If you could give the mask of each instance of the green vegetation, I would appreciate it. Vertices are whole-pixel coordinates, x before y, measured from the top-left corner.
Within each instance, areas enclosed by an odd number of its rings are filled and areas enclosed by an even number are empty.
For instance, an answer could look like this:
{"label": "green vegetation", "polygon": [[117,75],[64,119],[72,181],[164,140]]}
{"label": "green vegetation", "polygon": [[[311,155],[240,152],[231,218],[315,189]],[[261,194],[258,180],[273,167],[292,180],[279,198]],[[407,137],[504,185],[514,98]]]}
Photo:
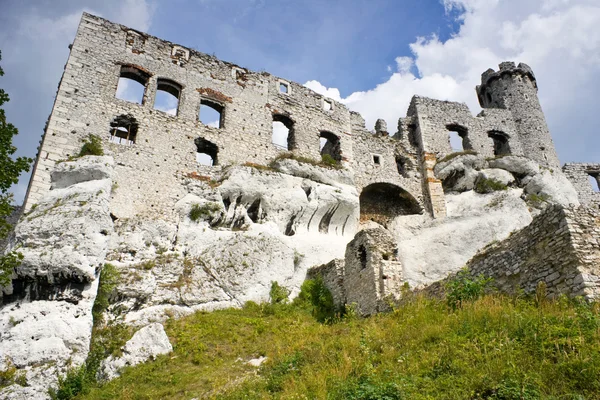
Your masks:
{"label": "green vegetation", "polygon": [[475,151],[471,150],[464,150],[466,151],[455,152],[447,155],[438,161],[440,163],[449,161],[459,156],[466,155],[475,155],[479,154]]}
{"label": "green vegetation", "polygon": [[491,283],[492,279],[481,275],[476,277],[471,276],[467,268],[462,268],[453,278],[448,280],[445,285],[446,301],[449,307],[454,310],[462,307],[464,303],[471,302],[480,298]]}
{"label": "green vegetation", "polygon": [[271,287],[269,295],[271,305],[272,304],[286,304],[289,300],[290,290],[287,288],[278,284],[275,280],[271,282]]}
{"label": "green vegetation", "polygon": [[96,156],[100,156],[105,155],[102,146],[102,141],[100,137],[95,135],[90,134],[84,142],[80,151],[78,155],[80,157],[90,155]]}
{"label": "green vegetation", "polygon": [[188,216],[192,221],[197,222],[202,219],[204,219],[211,216],[213,213],[221,210],[221,208],[218,204],[214,203],[206,203],[202,205],[197,204],[192,205]]}
{"label": "green vegetation", "polygon": [[285,152],[278,155],[268,166],[276,170],[277,170],[277,161],[284,159],[291,159],[297,161],[301,163],[309,164],[315,166],[333,169],[341,169],[344,167],[330,156],[322,156],[322,160],[317,160],[310,158],[298,155],[292,152]]}
{"label": "green vegetation", "polygon": [[65,376],[59,377],[58,388],[49,390],[49,394],[52,400],[68,400],[87,393],[94,387],[98,386],[97,376],[102,360],[111,355],[119,355],[120,349],[133,334],[133,327],[113,322],[105,322],[104,314],[110,304],[110,298],[120,278],[120,272],[111,264],[105,264],[101,272],[97,296],[92,311],[94,322],[90,350],[85,363],[79,367],[69,370]]}
{"label": "green vegetation", "polygon": [[[0,241],[7,237],[12,227],[6,220],[14,211],[12,204],[13,200],[13,194],[9,192],[11,186],[18,183],[19,176],[23,172],[27,172],[33,160],[26,157],[20,157],[12,158],[17,149],[12,143],[13,137],[18,134],[17,128],[6,120],[5,111],[0,107]],[[0,287],[7,285],[10,281],[14,268],[20,264],[22,257],[19,252],[13,252],[2,255],[0,250]],[[0,106],[9,101],[9,96],[4,90],[0,88]],[[5,74],[0,66],[0,77]]]}
{"label": "green vegetation", "polygon": [[508,186],[503,183],[493,179],[483,178],[479,178],[476,183],[474,190],[478,193],[483,194],[490,193],[496,191],[508,190]]}
{"label": "green vegetation", "polygon": [[[600,397],[600,305],[562,298],[540,302],[522,297],[487,295],[472,301],[463,298],[462,307],[453,310],[445,300],[436,300],[417,295],[406,295],[402,305],[390,312],[367,318],[338,318],[328,324],[318,323],[312,315],[311,305],[298,299],[291,304],[265,304],[247,303],[244,308],[223,310],[210,313],[200,312],[178,320],[168,320],[166,327],[175,353],[159,357],[155,361],[127,369],[121,377],[78,398],[83,399],[189,399],[193,398],[222,399],[412,399],[591,399]],[[247,365],[244,361],[264,355],[268,360],[258,369]]]}
{"label": "green vegetation", "polygon": [[539,194],[531,193],[526,196],[525,200],[531,207],[538,208],[543,208],[544,205],[548,202],[549,198],[549,196],[545,194]]}

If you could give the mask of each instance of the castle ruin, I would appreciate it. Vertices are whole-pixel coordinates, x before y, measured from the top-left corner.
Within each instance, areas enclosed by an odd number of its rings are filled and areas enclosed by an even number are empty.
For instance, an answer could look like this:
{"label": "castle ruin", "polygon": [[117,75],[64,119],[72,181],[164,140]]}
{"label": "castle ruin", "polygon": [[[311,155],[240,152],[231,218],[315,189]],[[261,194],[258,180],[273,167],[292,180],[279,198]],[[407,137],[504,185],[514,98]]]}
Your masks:
{"label": "castle ruin", "polygon": [[[211,56],[84,13],[70,52],[34,166],[21,217],[7,246],[24,254],[7,287],[0,287],[0,360],[0,370],[9,365],[26,372],[30,387],[11,386],[0,391],[9,398],[42,398],[53,377],[86,360],[93,324],[92,311],[101,271],[109,264],[121,276],[106,312],[127,325],[146,326],[195,311],[240,306],[249,301],[266,301],[273,280],[297,293],[304,279],[320,275],[339,306],[355,303],[360,314],[367,315],[386,310],[390,302],[399,299],[406,287],[438,292],[447,278],[466,265],[472,273],[493,277],[500,290],[533,292],[540,281],[548,286],[548,295],[600,297],[600,194],[592,183],[600,180],[600,164],[572,163],[561,167],[537,95],[538,82],[527,64],[501,63],[498,70],[485,70],[475,91],[483,110],[475,117],[465,104],[415,96],[395,128],[380,119],[370,131],[362,117],[342,104],[291,81],[231,64]],[[78,157],[82,144],[94,134],[104,149],[104,156]],[[136,96],[124,95],[126,87],[137,88]],[[452,148],[451,136],[461,141],[461,148]]]}

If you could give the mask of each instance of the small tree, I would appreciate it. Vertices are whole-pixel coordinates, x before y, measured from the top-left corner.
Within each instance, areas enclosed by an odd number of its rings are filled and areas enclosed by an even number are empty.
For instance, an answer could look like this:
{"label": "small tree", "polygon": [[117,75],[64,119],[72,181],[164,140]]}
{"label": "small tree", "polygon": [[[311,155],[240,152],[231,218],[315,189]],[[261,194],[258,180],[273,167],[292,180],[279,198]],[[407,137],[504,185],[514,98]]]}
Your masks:
{"label": "small tree", "polygon": [[[14,196],[8,191],[12,185],[17,183],[20,174],[29,170],[30,165],[33,160],[26,157],[22,157],[12,158],[17,149],[12,143],[13,136],[17,135],[18,131],[16,127],[6,121],[5,111],[0,108],[0,240],[6,238],[10,231],[11,226],[6,220],[13,211],[12,201]],[[13,270],[19,263],[22,258],[20,254],[14,252],[3,255],[0,252],[0,287],[5,286],[10,282],[10,278]],[[9,100],[9,96],[4,90],[0,88],[0,107]],[[0,66],[0,76],[4,76],[4,72]]]}

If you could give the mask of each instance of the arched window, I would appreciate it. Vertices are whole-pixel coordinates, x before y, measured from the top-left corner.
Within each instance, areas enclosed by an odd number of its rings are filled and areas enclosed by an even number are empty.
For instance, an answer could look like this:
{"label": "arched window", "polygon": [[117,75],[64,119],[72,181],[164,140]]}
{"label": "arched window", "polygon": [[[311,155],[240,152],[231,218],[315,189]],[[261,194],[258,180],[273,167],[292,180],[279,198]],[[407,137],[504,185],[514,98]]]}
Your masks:
{"label": "arched window", "polygon": [[497,156],[510,155],[511,153],[508,137],[504,132],[498,131],[488,131],[488,135],[493,141],[494,151],[494,155]]}
{"label": "arched window", "polygon": [[213,166],[218,164],[218,153],[219,149],[217,145],[203,138],[200,137],[195,140],[195,144],[197,149],[196,154],[196,159],[199,164],[209,166]]}
{"label": "arched window", "polygon": [[292,150],[296,148],[296,145],[294,129],[294,122],[289,118],[285,116],[278,114],[273,114],[273,126],[272,143],[276,145],[276,147],[287,150]]}
{"label": "arched window", "polygon": [[472,150],[472,146],[468,137],[468,129],[462,126],[454,124],[445,126],[449,132],[449,136],[450,144],[453,152],[458,152],[466,150]]}
{"label": "arched window", "polygon": [[177,115],[181,90],[181,85],[173,81],[167,79],[159,78],[157,81],[157,90],[154,105],[154,109],[159,110],[171,115]]}
{"label": "arched window", "polygon": [[136,120],[133,116],[128,114],[129,115],[121,115],[116,117],[110,124],[111,128],[110,132],[111,134],[110,141],[117,144],[130,145],[135,143],[139,125]]}
{"label": "arched window", "polygon": [[148,73],[137,67],[128,65],[123,65],[121,68],[117,89],[116,96],[119,99],[139,104],[143,104],[145,91],[150,76]]}
{"label": "arched window", "polygon": [[199,121],[203,123],[204,125],[217,128],[223,128],[223,116],[224,106],[217,102],[208,99],[202,98],[201,103],[199,114]]}
{"label": "arched window", "polygon": [[327,155],[337,162],[341,162],[342,158],[340,139],[339,137],[331,132],[325,131],[321,131],[319,135],[320,137],[320,152],[321,156]]}
{"label": "arched window", "polygon": [[591,185],[594,192],[599,193],[600,191],[600,172],[593,173],[589,172],[588,173],[589,179],[590,185]]}

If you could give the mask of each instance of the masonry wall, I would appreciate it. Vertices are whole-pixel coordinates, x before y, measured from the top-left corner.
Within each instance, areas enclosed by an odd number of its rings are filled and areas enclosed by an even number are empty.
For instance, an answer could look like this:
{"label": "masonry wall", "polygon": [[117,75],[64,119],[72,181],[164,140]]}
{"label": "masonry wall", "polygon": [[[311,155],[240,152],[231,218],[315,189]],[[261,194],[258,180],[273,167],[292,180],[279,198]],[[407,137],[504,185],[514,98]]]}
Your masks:
{"label": "masonry wall", "polygon": [[503,292],[511,293],[519,288],[530,294],[535,292],[538,282],[545,282],[547,286],[547,294],[551,297],[561,294],[597,298],[600,292],[600,218],[595,210],[583,207],[575,209],[564,209],[559,206],[551,206],[535,218],[530,225],[514,233],[507,239],[486,248],[470,260],[466,266],[474,276],[481,274],[494,279],[494,285]]}
{"label": "masonry wall", "polygon": [[[295,151],[299,155],[319,159],[319,131],[330,131],[340,138],[344,164],[352,161],[350,113],[344,105],[332,101],[298,84],[286,81],[266,73],[255,73],[215,58],[133,30],[84,13],[74,41],[44,138],[30,186],[26,207],[36,202],[50,186],[49,173],[56,161],[78,154],[84,138],[91,134],[100,135],[107,153],[115,157],[117,189],[112,202],[113,213],[118,216],[148,215],[168,217],[170,208],[183,193],[176,177],[179,173],[201,170],[196,161],[195,139],[201,137],[219,146],[219,164],[252,162],[264,165],[283,151],[272,143],[273,114],[285,115],[293,121],[297,145]],[[115,98],[122,65],[133,65],[150,74],[142,105]],[[182,86],[177,116],[153,109],[158,78],[167,78]],[[135,144],[129,146],[110,143],[110,122],[118,115],[131,114],[140,124]],[[224,106],[222,129],[206,126],[197,119],[202,98],[215,101]],[[288,87],[288,94],[280,93],[279,85],[283,81]],[[332,110],[326,110],[323,103],[328,100]]]}
{"label": "masonry wall", "polygon": [[393,299],[399,295],[402,278],[402,267],[397,258],[398,252],[395,241],[389,232],[381,228],[364,230],[359,232],[346,248],[343,285],[347,304],[357,304],[360,315],[369,315],[388,309],[387,298]]}
{"label": "masonry wall", "polygon": [[477,87],[478,98],[482,107],[486,109],[500,109],[507,110],[511,113],[522,150],[525,155],[542,165],[552,168],[560,168],[560,163],[537,95],[538,89],[536,79],[532,70],[527,64],[521,63],[517,66],[512,62],[504,62],[499,65],[499,71],[489,69],[482,74],[481,85]]}
{"label": "masonry wall", "polygon": [[596,191],[590,180],[590,176],[598,182],[596,187],[600,186],[600,164],[586,163],[568,163],[563,166],[563,172],[570,181],[576,190],[581,204],[600,207],[600,192]]}

